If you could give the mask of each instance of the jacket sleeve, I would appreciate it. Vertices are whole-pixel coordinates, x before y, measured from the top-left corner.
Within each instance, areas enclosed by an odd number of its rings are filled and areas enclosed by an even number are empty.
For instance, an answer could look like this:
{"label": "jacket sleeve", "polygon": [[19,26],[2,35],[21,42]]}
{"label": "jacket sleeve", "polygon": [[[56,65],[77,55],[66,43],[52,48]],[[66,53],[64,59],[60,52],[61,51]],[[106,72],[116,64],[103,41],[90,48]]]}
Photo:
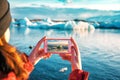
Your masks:
{"label": "jacket sleeve", "polygon": [[23,54],[22,52],[21,57],[24,63],[23,67],[29,72],[27,73],[31,73],[34,68],[33,64],[28,60],[28,56],[24,53]]}
{"label": "jacket sleeve", "polygon": [[67,80],[88,80],[89,73],[83,70],[77,69],[73,71],[72,71],[69,76],[69,79]]}

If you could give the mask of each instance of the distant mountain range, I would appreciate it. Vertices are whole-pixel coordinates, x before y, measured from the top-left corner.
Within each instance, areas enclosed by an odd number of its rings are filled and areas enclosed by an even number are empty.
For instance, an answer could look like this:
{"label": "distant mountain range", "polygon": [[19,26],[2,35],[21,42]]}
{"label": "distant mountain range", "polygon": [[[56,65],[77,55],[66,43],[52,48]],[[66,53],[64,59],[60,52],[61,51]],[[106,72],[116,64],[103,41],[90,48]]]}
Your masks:
{"label": "distant mountain range", "polygon": [[16,7],[11,9],[12,14],[13,18],[22,18],[27,17],[31,19],[39,19],[44,18],[59,19],[68,19],[66,20],[75,19],[88,20],[92,20],[92,18],[95,19],[95,18],[99,18],[100,21],[101,17],[103,19],[110,17],[112,18],[110,19],[118,19],[119,21],[118,17],[120,17],[120,11],[114,11],[98,10],[89,9],[81,8],[57,8],[46,6],[41,6],[39,7]]}

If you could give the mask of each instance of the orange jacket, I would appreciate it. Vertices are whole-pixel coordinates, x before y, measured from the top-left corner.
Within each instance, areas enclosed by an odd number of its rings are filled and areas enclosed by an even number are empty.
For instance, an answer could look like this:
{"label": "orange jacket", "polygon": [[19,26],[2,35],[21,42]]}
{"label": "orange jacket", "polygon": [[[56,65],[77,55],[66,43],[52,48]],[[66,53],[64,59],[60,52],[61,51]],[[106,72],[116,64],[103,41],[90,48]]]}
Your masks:
{"label": "orange jacket", "polygon": [[[88,80],[89,73],[85,71],[77,69],[73,71],[72,71],[69,76],[68,80]],[[21,56],[24,62],[25,62],[24,67],[28,72],[28,74],[31,73],[34,68],[34,67],[31,62],[29,62],[28,58],[27,60],[27,55],[23,54],[21,55],[23,56]],[[5,78],[1,78],[4,76],[1,72],[0,75],[0,80],[17,80],[16,75],[15,76],[14,72],[10,72]]]}
{"label": "orange jacket", "polygon": [[[89,73],[85,71],[81,70],[77,70],[79,69],[75,70],[72,72],[71,73],[68,80],[88,80],[88,77]],[[2,79],[0,79],[1,80],[17,80],[15,74],[12,72],[10,72],[6,78]],[[27,67],[28,71],[29,70],[31,69],[28,69],[28,64]],[[30,67],[30,66],[29,65],[29,67]],[[1,74],[1,76],[2,76],[2,75]]]}
{"label": "orange jacket", "polygon": [[77,69],[73,71],[72,71],[69,76],[69,79],[67,80],[88,80],[89,73],[85,71]]}

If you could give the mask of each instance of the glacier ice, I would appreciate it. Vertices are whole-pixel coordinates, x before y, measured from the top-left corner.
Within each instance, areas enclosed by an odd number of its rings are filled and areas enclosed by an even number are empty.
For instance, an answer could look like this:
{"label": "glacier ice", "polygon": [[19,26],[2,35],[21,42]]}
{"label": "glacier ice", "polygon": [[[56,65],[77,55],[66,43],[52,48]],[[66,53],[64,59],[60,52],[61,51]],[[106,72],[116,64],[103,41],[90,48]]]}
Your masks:
{"label": "glacier ice", "polygon": [[26,17],[24,19],[20,19],[15,21],[14,19],[12,22],[12,24],[14,24],[18,26],[22,26],[30,28],[34,28],[38,29],[36,28],[47,29],[57,29],[72,30],[89,30],[87,31],[92,30],[94,30],[94,28],[95,30],[94,25],[90,24],[91,23],[81,21],[77,22],[73,21],[74,20],[69,20],[65,22],[55,22],[50,19],[51,18],[43,19],[40,21],[35,21],[33,22]]}

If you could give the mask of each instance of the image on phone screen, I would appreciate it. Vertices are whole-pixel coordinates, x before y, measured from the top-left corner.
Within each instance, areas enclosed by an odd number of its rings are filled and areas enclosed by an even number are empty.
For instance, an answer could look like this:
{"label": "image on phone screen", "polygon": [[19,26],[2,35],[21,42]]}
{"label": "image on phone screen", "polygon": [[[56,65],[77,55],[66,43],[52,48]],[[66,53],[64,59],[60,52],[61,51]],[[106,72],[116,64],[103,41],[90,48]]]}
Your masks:
{"label": "image on phone screen", "polygon": [[69,48],[68,43],[69,43],[68,40],[47,40],[47,52],[51,52],[62,53],[67,53]]}

